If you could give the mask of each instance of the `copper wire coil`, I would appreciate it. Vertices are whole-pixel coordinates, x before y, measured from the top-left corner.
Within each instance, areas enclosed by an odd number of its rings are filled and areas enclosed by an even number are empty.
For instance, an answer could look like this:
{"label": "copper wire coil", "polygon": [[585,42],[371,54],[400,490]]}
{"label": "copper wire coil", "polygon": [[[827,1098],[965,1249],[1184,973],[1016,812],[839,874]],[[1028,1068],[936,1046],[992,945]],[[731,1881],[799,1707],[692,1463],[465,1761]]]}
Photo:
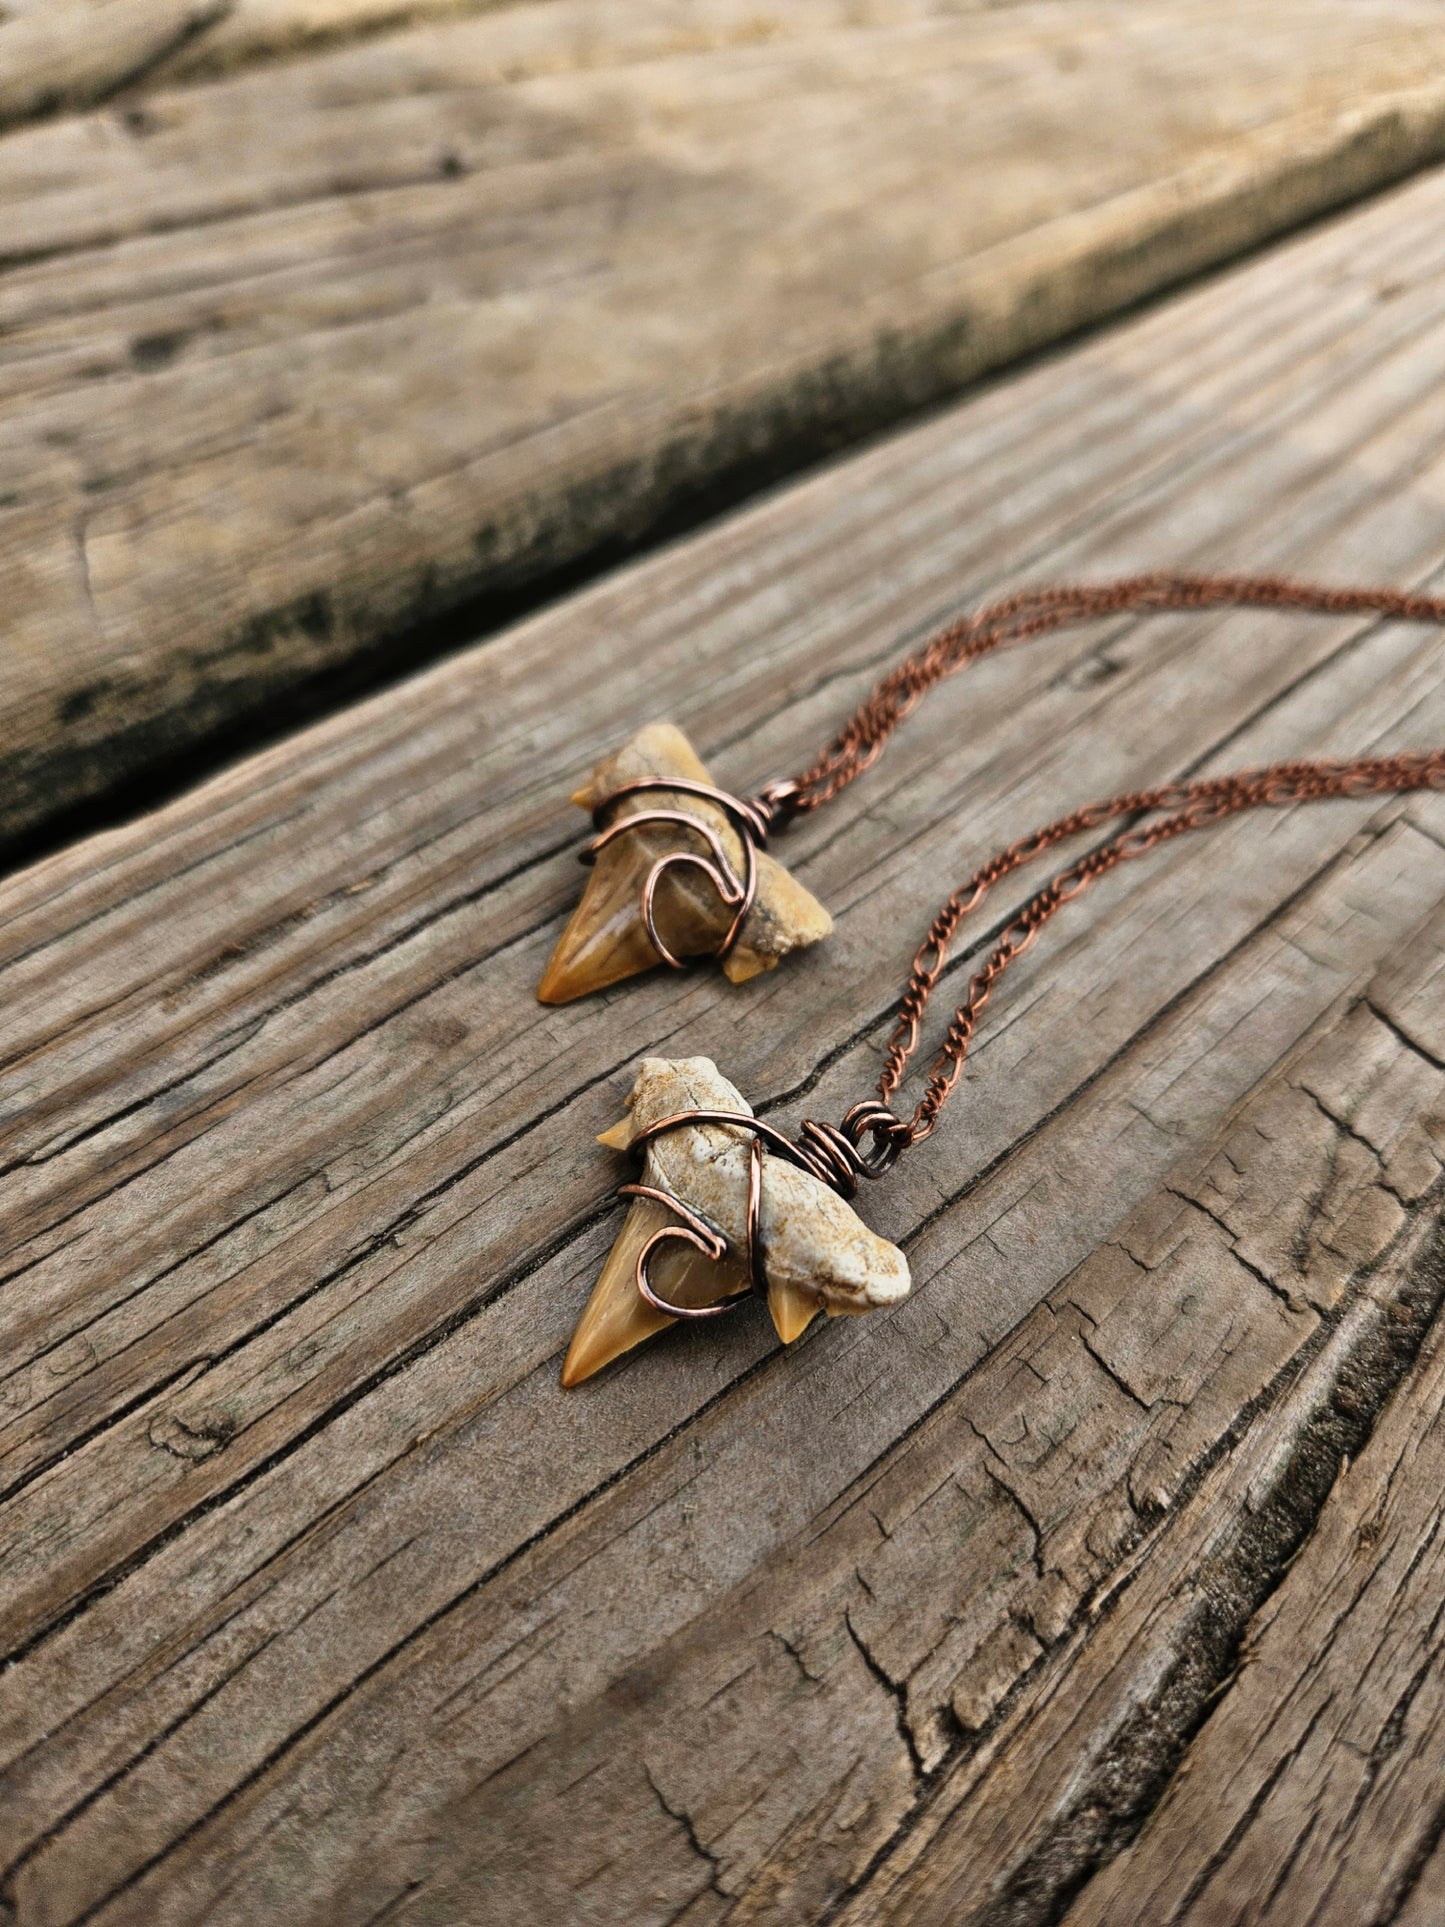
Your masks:
{"label": "copper wire coil", "polygon": [[[670,949],[657,928],[655,904],[656,887],[669,868],[690,867],[701,871],[713,884],[723,905],[733,912],[732,921],[712,954],[722,959],[733,949],[757,894],[758,855],[781,811],[789,804],[797,786],[788,782],[772,783],[754,799],[741,799],[711,785],[685,778],[640,779],[616,789],[593,813],[597,833],[580,856],[584,863],[592,863],[603,848],[623,834],[655,824],[670,823],[694,832],[707,846],[708,855],[688,850],[669,851],[654,862],[642,887],[642,914],[648,938],[662,963],[679,970],[686,966]],[[691,795],[715,805],[729,820],[742,846],[742,875],[736,871],[716,829],[700,818],[680,810],[660,808],[603,820],[616,804],[629,796],[660,793]]]}
{"label": "copper wire coil", "polygon": [[[768,1287],[761,1231],[762,1170],[764,1145],[846,1198],[856,1195],[858,1177],[877,1178],[889,1169],[908,1141],[908,1126],[874,1098],[853,1107],[840,1127],[806,1120],[800,1128],[800,1142],[791,1141],[781,1129],[749,1113],[702,1109],[671,1114],[638,1131],[631,1148],[640,1151],[668,1131],[691,1125],[721,1125],[739,1128],[750,1134],[749,1180],[742,1254],[754,1294],[766,1297]],[[736,1298],[697,1308],[678,1306],[661,1297],[650,1283],[649,1264],[654,1249],[667,1241],[689,1243],[716,1263],[728,1253],[729,1242],[721,1231],[666,1189],[642,1184],[619,1186],[618,1197],[647,1197],[671,1209],[681,1222],[657,1230],[638,1253],[635,1276],[639,1292],[656,1310],[675,1318],[713,1317],[736,1307]],[[874,1152],[865,1155],[858,1141],[866,1134],[873,1139]]]}

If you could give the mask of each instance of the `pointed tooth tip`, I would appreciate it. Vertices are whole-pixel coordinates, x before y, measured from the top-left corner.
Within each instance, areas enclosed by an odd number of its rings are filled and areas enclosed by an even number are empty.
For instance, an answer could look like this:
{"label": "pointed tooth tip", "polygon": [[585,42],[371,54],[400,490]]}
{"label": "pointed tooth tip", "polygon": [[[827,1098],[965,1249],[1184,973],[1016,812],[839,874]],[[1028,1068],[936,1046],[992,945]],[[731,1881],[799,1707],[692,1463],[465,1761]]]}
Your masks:
{"label": "pointed tooth tip", "polygon": [[605,1271],[573,1334],[559,1377],[563,1389],[572,1389],[603,1370],[655,1332],[676,1321],[658,1316],[633,1292],[623,1287],[619,1304],[619,1279]]}
{"label": "pointed tooth tip", "polygon": [[668,1212],[653,1200],[634,1197],[576,1327],[564,1359],[561,1381],[565,1389],[577,1386],[672,1321],[655,1311],[635,1289],[635,1266],[639,1253],[649,1237],[668,1223]]}
{"label": "pointed tooth tip", "polygon": [[548,1005],[561,1005],[578,999],[651,967],[657,961],[653,955],[644,963],[630,964],[614,950],[603,966],[575,956],[568,942],[570,930],[563,933],[537,986],[536,997],[539,1002]]}
{"label": "pointed tooth tip", "polygon": [[584,1382],[598,1370],[604,1361],[590,1364],[573,1356],[574,1347],[569,1347],[560,1375],[560,1383],[563,1389],[572,1389]]}
{"label": "pointed tooth tip", "polygon": [[563,1389],[574,1389],[600,1372],[624,1354],[628,1348],[599,1347],[594,1339],[579,1346],[575,1337],[564,1359],[560,1375],[560,1384]]}
{"label": "pointed tooth tip", "polygon": [[536,993],[536,1000],[543,1005],[556,1006],[574,1000],[580,993],[563,991],[553,979],[550,970],[539,983]]}
{"label": "pointed tooth tip", "polygon": [[584,987],[578,980],[582,974],[575,969],[570,953],[571,921],[557,940],[536,990],[537,1000],[543,1004],[556,1005],[571,1001],[584,993]]}
{"label": "pointed tooth tip", "polygon": [[632,853],[613,845],[590,872],[577,905],[557,939],[537,989],[538,1000],[546,1005],[570,1002],[656,967],[659,960],[641,918],[640,903],[645,864]]}
{"label": "pointed tooth tip", "polygon": [[594,809],[594,789],[590,779],[571,793],[569,800],[573,805],[590,812]]}
{"label": "pointed tooth tip", "polygon": [[768,1292],[768,1305],[778,1337],[783,1344],[791,1344],[800,1336],[822,1308],[814,1298],[795,1287],[772,1285]]}
{"label": "pointed tooth tip", "polygon": [[623,1117],[618,1123],[597,1135],[596,1141],[608,1149],[624,1152],[630,1148],[633,1139],[634,1131],[632,1117],[628,1115]]}

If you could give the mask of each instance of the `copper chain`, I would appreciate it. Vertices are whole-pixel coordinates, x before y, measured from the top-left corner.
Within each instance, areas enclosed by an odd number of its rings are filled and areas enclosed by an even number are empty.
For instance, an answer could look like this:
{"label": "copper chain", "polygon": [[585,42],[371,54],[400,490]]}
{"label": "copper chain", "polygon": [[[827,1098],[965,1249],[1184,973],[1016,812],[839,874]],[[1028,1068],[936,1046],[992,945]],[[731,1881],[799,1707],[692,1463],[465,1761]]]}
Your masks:
{"label": "copper chain", "polygon": [[[1185,832],[1205,827],[1241,810],[1329,798],[1445,787],[1444,751],[1337,762],[1298,761],[1124,794],[1085,805],[1000,851],[946,901],[917,951],[878,1085],[880,1104],[854,1107],[876,1143],[881,1169],[905,1147],[928,1136],[957,1082],[983,1010],[1000,975],[1032,942],[1051,915],[1115,866]],[[1157,572],[1100,583],[1021,592],[944,627],[887,674],[810,768],[791,780],[770,785],[759,801],[771,817],[807,814],[838,794],[877,759],[892,733],[931,686],[1000,647],[1072,625],[1118,613],[1238,607],[1292,609],[1327,615],[1359,614],[1445,625],[1445,599],[1386,588],[1328,587],[1284,578]],[[889,1108],[918,1043],[922,1016],[945,968],[956,928],[998,881],[1057,843],[1119,817],[1156,817],[1127,829],[1057,876],[1012,919],[972,981],[929,1072],[925,1092],[909,1120],[897,1119]]]}
{"label": "copper chain", "polygon": [[889,1106],[917,1044],[921,1019],[947,962],[950,943],[959,925],[999,880],[1058,842],[1118,817],[1155,814],[1157,820],[1128,828],[1063,871],[1033,897],[1009,923],[973,979],[930,1069],[924,1096],[899,1133],[901,1147],[927,1138],[959,1078],[982,1011],[1004,969],[1028,948],[1050,916],[1114,867],[1188,831],[1204,828],[1242,810],[1324,799],[1445,788],[1445,750],[1336,762],[1296,761],[1125,794],[1085,805],[1000,851],[945,902],[915,957],[878,1086],[882,1105]]}
{"label": "copper chain", "polygon": [[834,797],[877,759],[891,734],[934,684],[1002,646],[1082,622],[1124,612],[1205,609],[1226,606],[1296,609],[1325,615],[1375,614],[1394,619],[1445,625],[1445,599],[1384,588],[1336,588],[1270,576],[1240,576],[1153,572],[1097,584],[1023,591],[942,628],[886,675],[810,768],[788,782],[771,786],[789,815],[809,813]]}
{"label": "copper chain", "polygon": [[[982,1013],[1006,967],[1026,950],[1052,915],[1111,869],[1175,837],[1251,808],[1445,786],[1444,750],[1339,761],[1299,761],[1128,792],[1084,805],[999,851],[941,906],[915,956],[874,1098],[861,1101],[836,1126],[805,1119],[797,1143],[750,1113],[700,1109],[669,1115],[636,1136],[634,1149],[682,1125],[724,1124],[750,1137],[748,1198],[743,1253],[755,1292],[767,1288],[760,1215],[764,1145],[848,1198],[860,1179],[882,1177],[909,1146],[929,1136],[960,1077]],[[704,784],[646,779],[614,794],[686,789],[726,809],[744,846],[744,873],[736,872],[711,828],[701,830],[709,852],[674,854],[653,865],[644,893],[644,915],[653,946],[663,960],[676,963],[654,925],[651,895],[668,863],[687,862],[710,877],[734,920],[722,948],[731,943],[753,899],[757,850],[776,823],[818,808],[873,764],[893,731],[933,684],[1005,644],[1113,613],[1245,605],[1445,623],[1445,599],[1380,588],[1327,588],[1278,578],[1160,574],[1137,576],[1099,585],[1024,592],[941,630],[888,674],[809,770],[741,802]],[[1140,818],[1055,877],[1011,919],[973,977],[929,1071],[923,1096],[907,1120],[890,1107],[919,1041],[922,1018],[945,969],[957,927],[996,883],[1055,844],[1121,818]],[[648,1268],[651,1254],[666,1241],[681,1241],[716,1259],[726,1254],[723,1234],[669,1192],[644,1183],[622,1186],[622,1195],[650,1198],[670,1207],[678,1220],[656,1231],[636,1258],[637,1289],[659,1313],[678,1318],[715,1316],[732,1301],[696,1309],[672,1304],[652,1288]],[[642,820],[692,821],[672,810],[652,810],[609,824],[599,821],[591,855]]]}
{"label": "copper chain", "polygon": [[[979,1019],[1005,969],[1030,946],[1051,915],[1115,867],[1189,831],[1205,828],[1243,810],[1325,799],[1445,788],[1445,749],[1335,762],[1294,761],[1124,793],[1084,805],[999,851],[942,905],[915,956],[877,1087],[878,1099],[855,1104],[838,1127],[805,1119],[797,1143],[751,1113],[701,1109],[665,1116],[636,1134],[635,1150],[681,1125],[722,1124],[751,1136],[748,1199],[743,1253],[754,1292],[767,1292],[760,1217],[763,1143],[848,1198],[855,1194],[858,1179],[884,1176],[904,1150],[928,1137],[962,1074]],[[947,964],[951,942],[960,924],[997,882],[1059,842],[1121,817],[1153,817],[1133,824],[1059,873],[1011,919],[969,985],[930,1069],[923,1097],[908,1120],[898,1117],[890,1106],[917,1045],[922,1017]],[[652,1198],[670,1207],[681,1221],[655,1232],[636,1258],[637,1289],[657,1311],[676,1318],[710,1317],[731,1307],[728,1300],[700,1309],[671,1304],[652,1287],[647,1266],[653,1250],[666,1241],[682,1241],[719,1260],[728,1246],[720,1233],[674,1195],[644,1183],[621,1186],[619,1195]]]}

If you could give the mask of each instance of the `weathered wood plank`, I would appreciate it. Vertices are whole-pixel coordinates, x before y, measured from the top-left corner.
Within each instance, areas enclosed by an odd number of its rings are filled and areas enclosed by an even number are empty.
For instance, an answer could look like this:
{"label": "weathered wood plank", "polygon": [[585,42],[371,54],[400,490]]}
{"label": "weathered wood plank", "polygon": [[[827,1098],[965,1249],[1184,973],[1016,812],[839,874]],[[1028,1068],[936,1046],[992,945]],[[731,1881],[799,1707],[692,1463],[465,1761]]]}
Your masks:
{"label": "weathered wood plank", "polygon": [[228,0],[44,0],[41,5],[9,2],[0,18],[0,127],[69,108],[88,107],[147,77],[226,13]]}
{"label": "weathered wood plank", "polygon": [[459,15],[503,13],[489,39],[495,80],[766,42],[803,33],[931,18],[941,11],[980,11],[990,0],[955,0],[944,10],[936,0],[894,0],[866,7],[849,0],[791,0],[786,7],[749,0],[539,0],[527,5],[511,0],[8,0],[0,24],[0,114],[6,124],[108,99],[124,91],[129,105],[159,85],[235,72],[240,68]]}
{"label": "weathered wood plank", "polygon": [[159,76],[166,79],[209,77],[264,59],[346,41],[403,24],[484,12],[500,14],[492,38],[498,79],[525,75],[760,44],[805,34],[929,19],[942,12],[979,12],[1001,0],[952,0],[945,10],[937,0],[755,0],[569,0],[329,0],[233,0],[224,17],[166,60]]}
{"label": "weathered wood plank", "polygon": [[[1,1890],[20,1921],[305,1919],[798,1920],[838,1904],[862,1918],[982,1915],[1002,1890],[1058,1895],[1122,1845],[1157,1793],[1141,1768],[1133,1804],[1090,1833],[1077,1814],[1140,1707],[1182,1749],[1195,1701],[1229,1673],[1231,1644],[1314,1520],[1320,1413],[1371,1364],[1352,1453],[1434,1310],[1424,1248],[1436,1209],[1445,821],[1439,798],[1282,812],[1176,846],[1102,884],[1009,979],[955,1112],[867,1204],[879,1229],[906,1242],[918,1290],[895,1315],[833,1325],[781,1357],[759,1324],[663,1339],[627,1368],[564,1398],[556,1365],[607,1238],[612,1166],[594,1146],[645,1047],[711,1051],[766,1112],[834,1115],[869,1085],[894,990],[944,877],[1080,796],[1205,765],[1445,739],[1445,659],[1427,631],[1239,616],[1111,625],[991,663],[925,704],[892,755],[786,850],[839,920],[826,955],[734,993],[709,975],[644,980],[596,1003],[544,1011],[529,994],[575,884],[569,783],[645,706],[672,709],[725,777],[744,783],[796,765],[909,632],[1005,583],[1172,561],[1428,580],[1444,566],[1445,179],[1430,178],[679,546],[124,828],[0,884],[0,1349]],[[1235,1613],[1212,1645],[1190,1613],[1201,1570]],[[1267,1545],[1239,1493],[1280,1507]]]}
{"label": "weathered wood plank", "polygon": [[[1191,1337],[1223,1378],[1239,1334],[1237,1290],[1225,1311],[1216,1282],[1239,1264],[1297,1315],[1312,1303],[1323,1312],[1317,1339],[1293,1360],[1274,1404],[1247,1418],[1180,1507],[1168,1512],[1147,1451],[1136,1451],[1113,1505],[1086,1513],[1097,1588],[997,1726],[945,1776],[922,1823],[840,1919],[920,1922],[1058,1918],[1069,1892],[1130,1835],[1175,1767],[1218,1812],[1243,1755],[1207,1776],[1209,1723],[1202,1758],[1184,1750],[1196,1725],[1248,1686],[1250,1610],[1307,1537],[1345,1459],[1368,1429],[1426,1328],[1439,1335],[1445,1266],[1439,1238],[1442,1071],[1389,1021],[1393,998],[1435,968],[1445,921],[1439,918],[1400,968],[1390,964],[1348,1017],[1239,1114],[1208,1163],[1173,1175],[1158,1199],[1070,1281],[1065,1300],[1085,1318],[1086,1344],[1115,1387],[1142,1405],[1129,1433],[1173,1429],[1173,1400],[1191,1389],[1170,1366]],[[1374,1912],[1334,1906],[1326,1869],[1312,1862],[1279,1919],[1386,1920],[1398,1895],[1376,1894]],[[1170,1913],[1118,1884],[1112,1869],[1085,1888],[1071,1919],[1168,1921]],[[1288,1192],[1306,1235],[1256,1270],[1249,1249],[1273,1242],[1276,1187]],[[1233,1896],[1255,1918],[1272,1885],[1268,1875]],[[1295,1660],[1312,1668],[1328,1643],[1296,1644]],[[1150,1832],[1169,1854],[1166,1802]],[[1301,1214],[1293,1181],[1308,1172],[1314,1183]],[[1381,1831],[1366,1818],[1355,1843],[1368,1851]],[[1125,1541],[1123,1556],[1099,1558],[1111,1534]],[[1363,1285],[1354,1295],[1340,1290],[1341,1269]]]}
{"label": "weathered wood plank", "polygon": [[[1427,1873],[1445,1825],[1441,1780],[1444,1580],[1440,1567],[1445,1441],[1445,1333],[1438,1331],[1359,1460],[1345,1466],[1319,1530],[1248,1633],[1238,1683],[1192,1747],[1188,1774],[1176,1780],[1142,1837],[1087,1891],[1070,1922],[1214,1920],[1243,1912],[1260,1921],[1333,1920],[1430,1917],[1441,1901],[1438,1871]],[[1370,1106],[1351,1091],[1342,1120],[1366,1155],[1372,1150]],[[1437,1067],[1432,1091],[1412,1091],[1439,1143],[1444,1135]],[[1394,1106],[1385,1098],[1387,1129],[1396,1129]]]}
{"label": "weathered wood plank", "polygon": [[269,713],[297,683],[391,645],[421,621],[642,532],[703,491],[805,456],[1440,153],[1445,137],[1439,10],[1418,0],[1349,8],[1308,0],[1271,11],[1182,0],[1142,8],[1082,0],[960,15],[942,1],[857,16],[852,7],[765,10],[748,28],[733,0],[697,0],[683,35],[676,8],[615,7],[586,35],[574,10],[553,3],[425,29],[15,132],[0,143],[6,270],[0,274],[0,557],[7,573],[7,650],[0,666],[0,834],[12,833],[246,715]]}

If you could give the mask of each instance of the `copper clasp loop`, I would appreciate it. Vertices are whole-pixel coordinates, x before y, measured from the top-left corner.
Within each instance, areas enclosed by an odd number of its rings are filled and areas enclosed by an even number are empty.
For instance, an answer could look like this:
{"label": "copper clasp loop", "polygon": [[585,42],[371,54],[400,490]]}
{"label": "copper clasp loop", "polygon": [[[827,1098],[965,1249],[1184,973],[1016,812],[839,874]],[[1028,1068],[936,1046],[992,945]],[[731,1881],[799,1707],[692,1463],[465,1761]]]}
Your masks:
{"label": "copper clasp loop", "polygon": [[795,814],[799,807],[803,793],[802,785],[792,779],[776,779],[763,787],[749,802],[749,808],[762,820],[768,832]]}
{"label": "copper clasp loop", "polygon": [[[840,1125],[805,1119],[798,1133],[806,1167],[846,1198],[855,1196],[859,1178],[875,1179],[884,1175],[913,1140],[912,1128],[876,1099],[866,1099],[851,1108]],[[867,1135],[873,1148],[865,1153],[861,1145]]]}

